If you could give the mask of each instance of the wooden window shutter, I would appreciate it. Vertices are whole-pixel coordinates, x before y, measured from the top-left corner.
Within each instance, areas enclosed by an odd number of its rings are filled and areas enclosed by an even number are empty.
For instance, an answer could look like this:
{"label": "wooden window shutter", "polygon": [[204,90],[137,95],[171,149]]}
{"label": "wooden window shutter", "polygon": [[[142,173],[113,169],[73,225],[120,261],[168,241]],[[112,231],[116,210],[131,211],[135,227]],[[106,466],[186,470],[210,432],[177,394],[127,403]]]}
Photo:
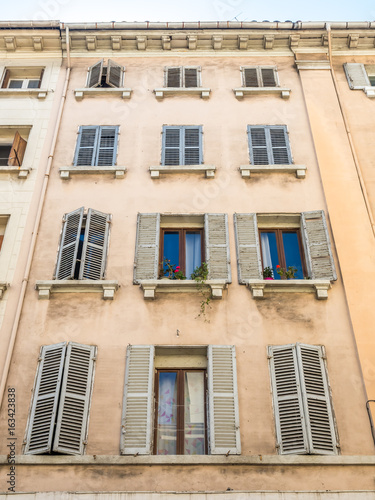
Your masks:
{"label": "wooden window shutter", "polygon": [[9,81],[10,77],[10,71],[7,69],[5,72],[2,84],[2,87],[0,88],[7,88],[8,86]]}
{"label": "wooden window shutter", "polygon": [[182,86],[181,83],[181,67],[169,67],[167,68],[166,69],[166,87],[178,88]]}
{"label": "wooden window shutter", "polygon": [[164,126],[163,129],[162,161],[162,165],[179,165],[183,164],[182,153],[182,127]]}
{"label": "wooden window shutter", "polygon": [[85,231],[80,268],[79,279],[91,279],[95,280],[100,279],[104,279],[109,235],[109,228],[111,219],[111,215],[94,210],[89,208],[86,220]]}
{"label": "wooden window shutter", "polygon": [[121,448],[121,454],[150,454],[152,447],[153,413],[154,413],[154,346],[148,345],[140,345],[136,346],[128,345],[126,356],[126,365],[124,395],[122,425]]}
{"label": "wooden window shutter", "polygon": [[108,60],[107,72],[106,79],[106,83],[112,87],[116,87],[118,88],[122,87],[123,83],[123,81],[124,67],[120,65],[109,59]]}
{"label": "wooden window shutter", "polygon": [[63,223],[63,227],[57,261],[55,274],[55,278],[59,280],[69,279],[73,279],[76,263],[79,242],[81,231],[84,212],[84,206],[74,211],[64,215]]}
{"label": "wooden window shutter", "polygon": [[184,68],[184,87],[188,88],[192,88],[199,87],[199,68]]}
{"label": "wooden window shutter", "polygon": [[324,213],[322,210],[318,211],[305,212],[301,213],[301,218],[302,234],[308,269],[309,276],[313,279],[320,279],[335,280],[337,279],[335,267],[329,239],[328,230]]}
{"label": "wooden window shutter", "polygon": [[198,165],[203,163],[202,146],[202,127],[191,127],[187,126],[182,129],[183,135],[183,152],[182,165]]}
{"label": "wooden window shutter", "polygon": [[157,279],[159,270],[159,248],[160,226],[160,213],[138,213],[137,224],[136,246],[134,268],[134,284],[139,284],[141,280],[150,279]]}
{"label": "wooden window shutter", "polygon": [[39,76],[39,81],[38,88],[41,88],[42,78],[43,80],[44,70],[45,72],[44,67],[41,71],[40,78]]}
{"label": "wooden window shutter", "polygon": [[101,83],[102,76],[103,72],[103,68],[104,60],[102,60],[97,63],[91,66],[88,71],[87,83],[87,87],[91,87],[91,88],[99,86]]}
{"label": "wooden window shutter", "polygon": [[272,150],[272,155],[273,159],[271,164],[291,164],[292,162],[291,153],[289,145],[288,135],[287,130],[285,126],[276,126],[274,127],[269,127],[267,131],[268,132]]}
{"label": "wooden window shutter", "polygon": [[83,453],[87,438],[88,422],[88,417],[91,397],[93,378],[94,364],[97,347],[85,345],[70,342],[67,348],[64,372],[54,441],[53,450],[61,453],[79,455]]}
{"label": "wooden window shutter", "polygon": [[208,345],[208,391],[209,413],[209,446],[211,454],[241,454],[239,422],[239,414],[237,384],[237,376],[235,346]]}
{"label": "wooden window shutter", "polygon": [[269,157],[271,152],[268,145],[266,135],[266,126],[250,126],[249,124],[248,129],[249,148],[250,156],[250,162],[255,165],[265,165],[270,164],[270,159]]}
{"label": "wooden window shutter", "polygon": [[115,165],[116,159],[117,150],[118,132],[118,127],[114,127],[102,126],[99,130],[99,137],[98,137],[96,157],[93,165],[104,166],[110,166]]}
{"label": "wooden window shutter", "polygon": [[237,257],[238,279],[240,284],[246,284],[245,280],[254,279],[263,279],[262,267],[258,232],[257,221],[257,217],[255,213],[250,214],[234,214],[235,237]]}
{"label": "wooden window shutter", "polygon": [[21,166],[23,161],[27,143],[27,141],[23,139],[20,135],[18,131],[15,134],[8,160],[8,166]]}
{"label": "wooden window shutter", "polygon": [[263,87],[276,87],[277,85],[275,70],[274,68],[260,68],[262,80]]}
{"label": "wooden window shutter", "polygon": [[244,68],[243,71],[243,82],[245,87],[259,87],[260,85],[258,79],[258,75],[257,68],[255,67],[253,68]]}
{"label": "wooden window shutter", "polygon": [[358,63],[345,63],[344,66],[345,73],[347,78],[350,89],[362,89],[367,86],[371,86],[364,64]]}
{"label": "wooden window shutter", "polygon": [[205,241],[205,256],[208,267],[209,275],[209,279],[224,279],[227,283],[231,283],[231,274],[230,261],[229,244],[228,227],[227,214],[205,214],[204,219]]}
{"label": "wooden window shutter", "polygon": [[74,162],[74,166],[92,166],[96,164],[97,148],[100,132],[100,126],[80,126],[75,155]]}
{"label": "wooden window shutter", "polygon": [[39,362],[36,376],[30,413],[27,428],[26,439],[25,454],[34,454],[47,453],[51,452],[52,442],[57,410],[63,371],[66,347],[66,342],[53,345],[45,346],[41,347]]}

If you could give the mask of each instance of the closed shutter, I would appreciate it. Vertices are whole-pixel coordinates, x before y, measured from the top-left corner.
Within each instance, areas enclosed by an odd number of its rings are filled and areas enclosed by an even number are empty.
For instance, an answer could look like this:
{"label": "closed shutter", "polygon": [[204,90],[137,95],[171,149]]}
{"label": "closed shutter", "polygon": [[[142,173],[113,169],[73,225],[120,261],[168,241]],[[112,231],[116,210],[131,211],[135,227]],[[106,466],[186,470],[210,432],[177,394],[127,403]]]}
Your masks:
{"label": "closed shutter", "polygon": [[20,135],[18,131],[15,134],[8,160],[8,166],[21,166],[23,161],[27,143],[27,141],[23,139]]}
{"label": "closed shutter", "polygon": [[87,438],[88,418],[91,396],[93,379],[94,363],[96,356],[96,347],[74,343],[69,343],[67,349],[64,373],[59,406],[59,411],[57,420],[53,451],[62,453],[79,455],[83,453]]}
{"label": "closed shutter", "polygon": [[183,148],[184,154],[181,165],[198,165],[203,162],[202,153],[202,127],[184,127],[182,131],[184,134],[183,141],[184,146]]}
{"label": "closed shutter", "polygon": [[55,276],[57,280],[73,279],[75,270],[78,249],[81,231],[84,212],[84,206],[74,211],[64,215],[64,220],[63,227],[57,261]]}
{"label": "closed shutter", "polygon": [[10,73],[8,69],[5,72],[4,77],[3,79],[1,88],[8,88],[8,85],[10,77]]}
{"label": "closed shutter", "polygon": [[265,165],[270,164],[269,153],[270,153],[269,148],[267,144],[266,133],[266,128],[264,127],[248,126],[249,151],[250,153],[250,162],[255,165]]}
{"label": "closed shutter", "polygon": [[260,249],[256,214],[234,214],[235,237],[237,257],[238,275],[239,284],[245,284],[245,280],[256,279],[262,279],[263,275],[262,270]]}
{"label": "closed shutter", "polygon": [[211,454],[241,454],[239,422],[239,414],[237,384],[236,355],[234,346],[226,346],[208,345],[208,390],[209,412],[209,434],[210,438],[209,447]]}
{"label": "closed shutter", "polygon": [[95,161],[91,165],[104,166],[110,166],[115,165],[116,159],[117,148],[118,134],[118,127],[114,127],[102,126],[99,131],[99,136],[97,144],[97,153],[95,156]]}
{"label": "closed shutter", "polygon": [[111,215],[107,214],[89,208],[86,220],[85,233],[80,268],[79,279],[104,279],[107,253],[109,230]]}
{"label": "closed shutter", "polygon": [[230,261],[229,244],[228,227],[227,214],[205,214],[204,220],[205,238],[205,246],[206,260],[208,267],[209,279],[224,279],[227,283],[231,283],[231,274]]}
{"label": "closed shutter", "polygon": [[253,165],[277,164],[292,164],[292,159],[287,130],[286,126],[250,126],[249,124],[248,129],[250,160]]}
{"label": "closed shutter", "polygon": [[260,68],[262,80],[263,87],[276,87],[277,85],[275,71],[275,69],[271,68]]}
{"label": "closed shutter", "polygon": [[135,253],[134,272],[134,283],[139,284],[141,280],[152,279],[157,279],[159,267],[159,248],[160,226],[160,213],[145,213],[143,214],[138,214],[137,223],[136,249]]}
{"label": "closed shutter", "polygon": [[99,138],[100,128],[99,126],[80,126],[75,155],[74,161],[74,165],[79,166],[92,166],[96,164],[96,160],[97,144]]}
{"label": "closed shutter", "polygon": [[350,89],[362,89],[367,86],[371,86],[364,64],[358,63],[345,63],[344,66],[345,73],[347,78]]}
{"label": "closed shutter", "polygon": [[153,404],[154,400],[153,396],[154,392],[153,386],[154,376],[154,346],[148,345],[140,345],[136,346],[128,345],[126,356],[126,367],[122,423],[121,454],[150,454],[152,445],[153,416],[154,410]]}
{"label": "closed shutter", "polygon": [[53,345],[41,347],[39,363],[33,393],[33,397],[27,429],[26,439],[25,454],[34,454],[47,453],[51,452],[52,442],[63,371],[66,346],[66,342]]}
{"label": "closed shutter", "polygon": [[124,67],[120,65],[109,59],[108,60],[107,72],[106,79],[106,83],[112,87],[118,87],[116,88],[122,87],[123,81],[123,79]]}
{"label": "closed shutter", "polygon": [[270,138],[273,159],[272,164],[291,164],[292,162],[291,154],[290,150],[288,137],[287,130],[285,126],[279,126],[277,127],[269,127],[268,131]]}
{"label": "closed shutter", "polygon": [[181,87],[181,69],[183,68],[177,67],[170,67],[166,68],[166,87],[177,88]]}
{"label": "closed shutter", "polygon": [[102,77],[104,60],[101,60],[101,61],[95,64],[89,68],[88,73],[87,83],[87,87],[96,87],[100,85]]}
{"label": "closed shutter", "polygon": [[244,86],[247,87],[259,87],[258,75],[257,68],[255,67],[253,68],[244,68],[243,70]]}
{"label": "closed shutter", "polygon": [[199,69],[197,68],[184,68],[184,87],[189,88],[194,88],[199,87]]}
{"label": "closed shutter", "polygon": [[163,131],[162,162],[163,165],[178,165],[182,164],[182,150],[181,131],[181,127],[170,127],[164,126]]}
{"label": "closed shutter", "polygon": [[337,279],[333,257],[331,249],[325,216],[323,211],[313,211],[309,212],[303,212],[301,216],[303,241],[305,250],[309,276],[313,279],[320,279],[335,280]]}

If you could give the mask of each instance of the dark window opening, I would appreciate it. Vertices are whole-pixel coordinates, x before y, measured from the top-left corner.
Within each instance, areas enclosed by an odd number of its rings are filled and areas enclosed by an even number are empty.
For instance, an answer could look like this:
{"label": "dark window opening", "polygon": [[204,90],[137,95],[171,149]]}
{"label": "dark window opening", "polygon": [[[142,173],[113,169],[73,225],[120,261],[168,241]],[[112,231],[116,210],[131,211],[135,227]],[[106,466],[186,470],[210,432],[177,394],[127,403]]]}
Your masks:
{"label": "dark window opening", "polygon": [[8,164],[10,154],[12,147],[12,145],[10,144],[8,145],[0,145],[0,166],[7,166]]}

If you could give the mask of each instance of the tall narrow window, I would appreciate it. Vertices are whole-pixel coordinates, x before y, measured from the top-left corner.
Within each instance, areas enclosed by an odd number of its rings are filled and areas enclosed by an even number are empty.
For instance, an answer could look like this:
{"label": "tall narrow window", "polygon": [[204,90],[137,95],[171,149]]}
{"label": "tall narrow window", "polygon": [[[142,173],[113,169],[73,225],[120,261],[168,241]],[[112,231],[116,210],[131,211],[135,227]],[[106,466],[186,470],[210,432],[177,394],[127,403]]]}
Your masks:
{"label": "tall narrow window", "polygon": [[[196,267],[199,267],[204,259],[203,252],[203,230],[189,229],[162,229],[161,254],[161,262],[165,259],[169,260],[171,265],[175,266],[179,266],[184,275],[189,279]],[[166,271],[166,264],[163,265],[163,270]]]}
{"label": "tall narrow window", "polygon": [[1,137],[0,144],[0,166],[21,166],[24,158],[27,142],[21,135],[17,130],[14,135],[8,134],[4,134],[4,138]]}
{"label": "tall narrow window", "polygon": [[163,133],[162,156],[162,165],[198,165],[203,163],[202,144],[202,126],[163,126]]}

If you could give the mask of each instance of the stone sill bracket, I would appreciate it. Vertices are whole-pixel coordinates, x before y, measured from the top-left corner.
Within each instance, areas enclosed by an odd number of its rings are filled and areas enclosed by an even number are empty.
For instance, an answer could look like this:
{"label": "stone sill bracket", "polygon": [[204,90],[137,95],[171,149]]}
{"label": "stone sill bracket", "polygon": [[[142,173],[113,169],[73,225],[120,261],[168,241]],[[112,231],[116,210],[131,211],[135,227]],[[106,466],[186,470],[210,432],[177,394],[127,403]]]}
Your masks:
{"label": "stone sill bracket", "polygon": [[234,88],[233,90],[236,98],[241,100],[244,96],[251,95],[278,95],[285,99],[289,99],[290,95],[291,89],[282,87],[241,87],[239,88]]}
{"label": "stone sill bracket", "polygon": [[86,96],[111,95],[120,96],[124,99],[131,99],[132,88],[98,88],[82,88],[74,90],[74,94],[77,101],[80,101]]}
{"label": "stone sill bracket", "polygon": [[200,95],[201,98],[206,99],[210,97],[211,89],[207,88],[199,87],[193,87],[189,88],[181,87],[173,88],[172,86],[167,88],[155,88],[153,92],[155,93],[155,97],[159,100],[161,100],[165,97],[182,94],[185,95]]}
{"label": "stone sill bracket", "polygon": [[261,299],[265,298],[264,292],[277,293],[316,293],[316,298],[319,300],[324,300],[328,299],[328,291],[331,287],[331,282],[328,280],[316,280],[318,279],[310,280],[309,279],[303,280],[298,279],[288,280],[245,280],[246,286],[251,290],[253,299]]}
{"label": "stone sill bracket", "polygon": [[68,167],[61,167],[59,170],[61,178],[65,180],[69,179],[70,175],[79,174],[101,174],[114,173],[114,177],[117,179],[123,179],[127,170],[126,167],[120,166],[70,166]]}
{"label": "stone sill bracket", "polygon": [[177,173],[199,173],[201,172],[205,174],[205,177],[210,179],[214,178],[215,174],[216,167],[212,165],[205,165],[188,165],[158,166],[153,166],[149,167],[150,174],[152,179],[156,179],[160,178],[160,174]]}
{"label": "stone sill bracket", "polygon": [[252,173],[295,173],[296,177],[300,179],[305,179],[307,167],[304,165],[286,164],[288,165],[243,165],[239,167],[241,174],[242,178],[250,178]]}
{"label": "stone sill bracket", "polygon": [[[191,293],[199,293],[198,285],[200,284],[193,280],[181,280],[159,279],[154,280],[140,280],[140,285],[143,291],[145,300],[155,300],[155,293],[182,293],[186,292]],[[211,289],[211,297],[213,300],[222,299],[223,291],[227,287],[226,280],[206,280],[204,286]]]}
{"label": "stone sill bracket", "polygon": [[117,280],[40,280],[35,283],[35,288],[38,292],[38,299],[50,300],[51,293],[82,293],[103,292],[103,300],[113,300],[115,291],[119,289],[119,284]]}
{"label": "stone sill bracket", "polygon": [[18,173],[18,178],[22,179],[26,179],[31,169],[26,167],[21,167],[13,166],[15,167],[9,166],[2,166],[4,167],[0,167],[0,174],[3,173],[8,173],[12,174],[14,173]]}

